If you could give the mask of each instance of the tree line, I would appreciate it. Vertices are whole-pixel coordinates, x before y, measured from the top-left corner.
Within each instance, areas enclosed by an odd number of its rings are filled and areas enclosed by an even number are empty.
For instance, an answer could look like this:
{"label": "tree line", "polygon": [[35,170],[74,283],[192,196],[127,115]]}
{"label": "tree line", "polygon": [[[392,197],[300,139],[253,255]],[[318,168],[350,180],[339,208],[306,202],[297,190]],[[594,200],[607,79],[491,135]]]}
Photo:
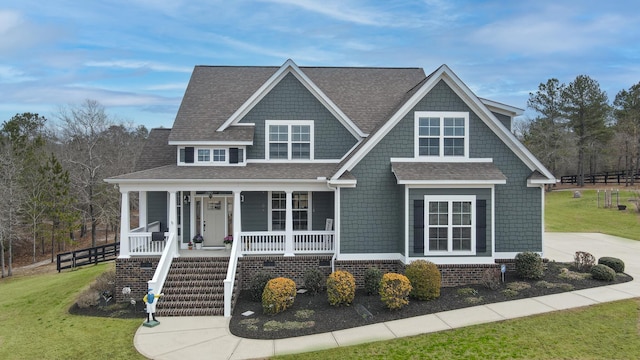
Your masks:
{"label": "tree line", "polygon": [[117,233],[120,219],[119,191],[102,179],[134,171],[134,163],[148,135],[146,127],[123,122],[109,115],[101,104],[94,100],[86,100],[82,104],[62,107],[54,114],[55,122],[35,113],[17,114],[2,124],[0,135],[0,194],[4,204],[0,209],[0,265],[2,277],[11,276],[13,271],[14,246],[30,245],[34,263],[49,246],[53,263],[56,247],[63,252],[66,244],[76,241],[76,235],[82,237],[89,232],[92,246],[96,246],[98,224]]}
{"label": "tree line", "polygon": [[577,175],[578,186],[584,186],[585,174],[591,175],[605,171],[625,171],[625,185],[635,185],[633,174],[638,173],[640,164],[640,82],[617,93],[612,104],[597,81],[585,75],[579,75],[569,84],[560,83],[556,78],[549,79],[544,83],[540,83],[535,93],[530,93],[527,105],[537,113],[536,117],[525,123],[517,130],[525,146],[557,177],[564,175]]}

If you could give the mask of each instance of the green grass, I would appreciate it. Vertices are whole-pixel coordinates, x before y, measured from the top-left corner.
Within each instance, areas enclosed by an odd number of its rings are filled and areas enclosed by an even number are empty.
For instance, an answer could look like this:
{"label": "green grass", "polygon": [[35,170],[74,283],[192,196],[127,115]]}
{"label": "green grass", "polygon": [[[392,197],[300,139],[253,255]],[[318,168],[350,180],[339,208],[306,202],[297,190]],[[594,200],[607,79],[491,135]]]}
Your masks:
{"label": "green grass", "polygon": [[436,333],[315,352],[275,357],[275,359],[464,359],[637,359],[640,352],[639,316],[640,300],[626,300],[521,319],[480,325]]}
{"label": "green grass", "polygon": [[100,274],[109,269],[113,269],[113,264],[103,264],[66,272],[8,278],[0,281],[0,359],[144,359],[133,347],[133,335],[142,322],[139,318],[130,320],[76,316],[68,314],[68,310],[81,290],[86,287]]}
{"label": "green grass", "polygon": [[593,190],[583,190],[581,198],[573,198],[573,191],[557,191],[546,193],[545,220],[546,231],[555,232],[594,232],[607,234],[640,241],[640,214],[636,211],[634,203],[627,201],[635,197],[632,191],[620,191],[620,205],[627,205],[627,210],[619,211],[616,205],[615,192],[612,199],[613,207],[606,209],[602,207],[603,199],[603,193],[600,194],[601,198],[600,209],[597,204],[597,192]]}

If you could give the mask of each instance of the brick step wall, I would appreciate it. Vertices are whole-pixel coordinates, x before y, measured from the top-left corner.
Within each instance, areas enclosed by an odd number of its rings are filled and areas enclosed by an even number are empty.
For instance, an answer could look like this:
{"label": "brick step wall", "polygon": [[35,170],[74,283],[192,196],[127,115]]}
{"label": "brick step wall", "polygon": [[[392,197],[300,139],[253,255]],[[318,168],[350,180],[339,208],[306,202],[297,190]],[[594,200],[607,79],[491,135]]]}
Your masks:
{"label": "brick step wall", "polygon": [[228,259],[198,257],[200,258],[178,258],[173,261],[163,288],[164,295],[158,303],[156,315],[161,316],[203,316],[224,315],[224,282],[228,265]]}

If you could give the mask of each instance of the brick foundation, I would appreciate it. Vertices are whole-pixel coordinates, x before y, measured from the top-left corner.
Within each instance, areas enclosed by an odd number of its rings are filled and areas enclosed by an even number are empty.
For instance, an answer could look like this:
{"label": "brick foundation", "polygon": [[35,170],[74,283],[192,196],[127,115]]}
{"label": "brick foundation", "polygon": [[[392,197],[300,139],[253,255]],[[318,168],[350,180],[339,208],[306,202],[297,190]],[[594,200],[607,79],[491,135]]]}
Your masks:
{"label": "brick foundation", "polygon": [[121,302],[127,300],[122,293],[122,290],[125,286],[131,288],[130,298],[138,301],[142,301],[142,299],[147,292],[148,281],[152,279],[156,268],[160,259],[159,257],[149,257],[121,259],[116,259],[116,301]]}
{"label": "brick foundation", "polygon": [[238,266],[240,270],[239,275],[241,277],[240,282],[242,289],[249,289],[250,281],[254,274],[260,271],[268,272],[272,274],[276,277],[285,277],[294,280],[297,287],[302,287],[304,284],[303,276],[306,269],[311,268],[316,268],[320,270],[327,276],[331,273],[331,256],[298,256],[292,257],[270,256],[246,256],[239,259]]}

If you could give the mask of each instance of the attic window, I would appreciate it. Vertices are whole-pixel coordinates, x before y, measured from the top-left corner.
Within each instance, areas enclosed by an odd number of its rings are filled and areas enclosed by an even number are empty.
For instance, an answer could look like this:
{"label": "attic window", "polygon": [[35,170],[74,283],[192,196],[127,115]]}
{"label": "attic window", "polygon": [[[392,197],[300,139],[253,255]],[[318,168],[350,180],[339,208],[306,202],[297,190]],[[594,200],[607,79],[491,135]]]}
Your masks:
{"label": "attic window", "polygon": [[266,138],[266,158],[272,160],[308,160],[313,159],[313,130],[313,121],[279,121],[269,120],[264,122],[267,133]]}
{"label": "attic window", "polygon": [[444,158],[457,157],[469,158],[469,150],[468,146],[469,140],[469,116],[468,112],[415,112],[415,157],[422,157]]}

